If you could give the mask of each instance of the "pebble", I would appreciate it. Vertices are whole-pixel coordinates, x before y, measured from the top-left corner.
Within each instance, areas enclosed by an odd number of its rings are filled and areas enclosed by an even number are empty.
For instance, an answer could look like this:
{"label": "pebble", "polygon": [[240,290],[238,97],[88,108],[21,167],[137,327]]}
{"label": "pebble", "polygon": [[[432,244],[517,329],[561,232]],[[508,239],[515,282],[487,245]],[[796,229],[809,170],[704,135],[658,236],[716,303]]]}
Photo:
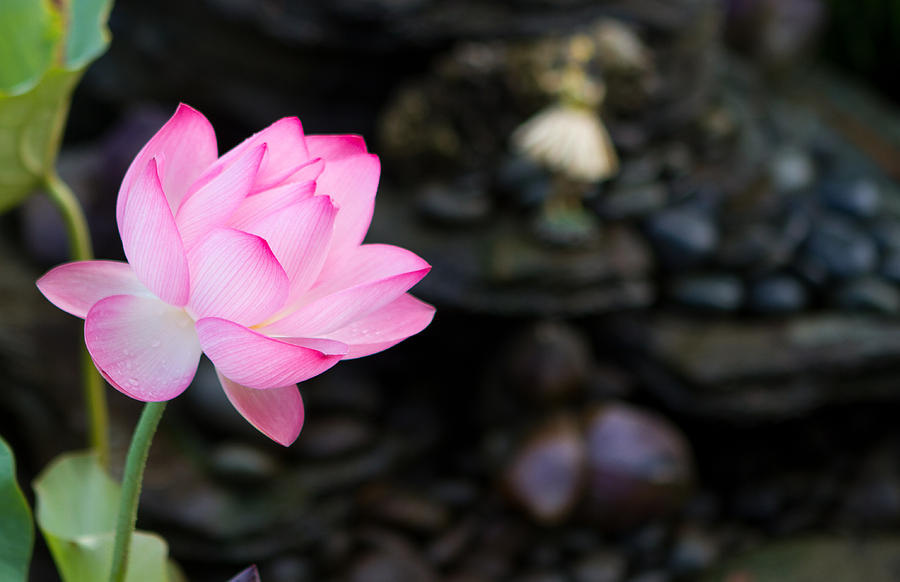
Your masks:
{"label": "pebble", "polygon": [[442,505],[430,499],[412,492],[377,485],[368,488],[361,494],[361,503],[366,513],[375,518],[393,525],[416,532],[432,534],[436,534],[443,530],[450,522],[449,511]]}
{"label": "pebble", "polygon": [[846,219],[833,216],[825,216],[815,225],[806,245],[806,253],[809,258],[820,263],[829,275],[839,278],[849,278],[859,276],[873,271],[877,267],[878,255],[876,245],[868,234]]}
{"label": "pebble", "polygon": [[212,453],[210,460],[213,470],[221,477],[235,482],[250,483],[264,481],[270,479],[278,473],[279,467],[275,459],[262,450],[249,445],[236,443],[219,445]]}
{"label": "pebble", "polygon": [[507,366],[507,374],[511,383],[519,390],[540,402],[558,400],[575,394],[585,385],[591,367],[592,359],[588,341],[583,334],[570,325],[557,321],[544,321],[536,324],[518,337],[511,348]]}
{"label": "pebble", "polygon": [[682,206],[664,210],[649,218],[646,225],[647,234],[664,264],[671,268],[679,268],[700,264],[714,253],[719,241],[719,232],[710,212],[688,206]]}
{"label": "pebble", "polygon": [[650,215],[664,207],[668,198],[667,188],[660,182],[652,182],[643,184],[616,186],[609,194],[601,195],[597,206],[597,210],[601,217],[610,220],[620,220],[632,218],[641,218]]}
{"label": "pebble", "polygon": [[440,223],[450,225],[467,225],[482,221],[490,215],[492,208],[491,199],[480,182],[473,178],[465,178],[451,184],[435,183],[424,186],[420,192],[418,202],[419,210],[425,217]]}
{"label": "pebble", "polygon": [[876,183],[869,179],[861,178],[853,181],[837,180],[825,180],[820,188],[820,196],[825,204],[836,210],[858,218],[873,218],[878,214],[881,208],[881,191]]}
{"label": "pebble", "polygon": [[547,171],[533,161],[521,156],[510,156],[501,163],[497,172],[495,186],[501,192],[526,207],[537,206],[550,195],[551,187],[551,180]]}
{"label": "pebble", "polygon": [[682,504],[694,481],[692,452],[686,439],[672,423],[657,414],[624,403],[611,403],[595,408],[586,415],[586,431],[588,474],[586,511],[594,517],[613,526],[633,525],[660,516]]}
{"label": "pebble", "polygon": [[366,555],[358,559],[351,567],[347,578],[348,582],[434,582],[438,579],[435,574],[426,563],[413,554],[398,553],[378,551]]}
{"label": "pebble", "polygon": [[695,574],[707,568],[716,560],[720,553],[719,543],[716,537],[708,532],[694,526],[688,526],[682,528],[678,534],[669,558],[669,568],[674,576],[685,576]]}
{"label": "pebble", "polygon": [[314,417],[303,427],[302,436],[295,445],[297,452],[306,457],[316,459],[322,459],[342,456],[360,450],[375,439],[375,431],[367,424],[354,418],[346,416],[336,416],[332,417]]}
{"label": "pebble", "polygon": [[846,283],[835,292],[834,303],[840,308],[853,311],[864,311],[891,314],[900,312],[900,290],[894,285],[882,279],[875,277],[866,277]]}
{"label": "pebble", "polygon": [[596,550],[581,559],[573,566],[573,577],[576,582],[620,582],[624,579],[628,564],[622,554],[611,550]]}
{"label": "pebble", "polygon": [[900,251],[900,219],[889,217],[883,217],[875,220],[869,227],[869,230],[881,249],[887,251]]}
{"label": "pebble", "polygon": [[808,293],[805,286],[797,279],[789,275],[775,275],[759,280],[751,285],[748,296],[748,307],[755,312],[763,314],[780,314],[800,311],[805,308],[808,302]]}
{"label": "pebble", "polygon": [[566,518],[577,502],[583,483],[585,467],[585,448],[577,423],[572,417],[566,415],[553,418],[543,424],[521,447],[506,470],[504,479],[507,491],[512,499],[537,521],[544,523],[556,523]]}
{"label": "pebble", "polygon": [[725,274],[721,275],[700,275],[677,278],[670,287],[670,295],[677,302],[688,307],[706,310],[727,312],[737,310],[741,305],[744,298],[743,282],[736,276]]}
{"label": "pebble", "polygon": [[900,283],[900,249],[892,249],[887,251],[883,258],[879,272],[885,278],[894,283]]}
{"label": "pebble", "polygon": [[670,582],[671,577],[667,572],[660,570],[650,570],[639,573],[628,579],[628,582]]}
{"label": "pebble", "polygon": [[812,158],[807,150],[794,146],[789,146],[777,150],[770,163],[769,172],[774,187],[778,192],[789,193],[801,190],[811,185],[815,177],[815,168]]}

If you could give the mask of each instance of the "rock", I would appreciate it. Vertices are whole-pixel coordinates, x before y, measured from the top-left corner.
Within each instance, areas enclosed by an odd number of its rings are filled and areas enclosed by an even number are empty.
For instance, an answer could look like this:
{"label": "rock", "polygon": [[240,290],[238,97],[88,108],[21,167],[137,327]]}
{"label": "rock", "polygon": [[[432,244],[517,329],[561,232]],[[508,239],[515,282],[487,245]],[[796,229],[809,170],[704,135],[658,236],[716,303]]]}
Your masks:
{"label": "rock", "polygon": [[718,557],[720,552],[719,541],[708,532],[696,527],[687,526],[681,529],[678,533],[669,558],[669,569],[676,576],[683,576],[695,574],[709,567]]}
{"label": "rock", "polygon": [[733,582],[737,581],[768,582],[850,582],[894,582],[896,578],[896,559],[900,552],[900,538],[885,538],[853,539],[829,537],[807,537],[787,541],[775,542],[731,560],[700,578],[698,582]]}
{"label": "rock", "polygon": [[849,278],[863,275],[876,269],[878,257],[877,249],[872,239],[864,231],[845,219],[833,216],[827,216],[820,219],[814,226],[806,245],[806,255],[809,260],[820,262],[829,275],[839,278]]}
{"label": "rock", "polygon": [[900,358],[900,323],[890,319],[861,316],[824,314],[804,316],[780,321],[736,321],[696,322],[670,317],[657,318],[652,328],[639,326],[648,334],[644,343],[654,361],[664,366],[647,379],[647,387],[673,407],[694,415],[750,420],[783,418],[799,414],[832,402],[897,400],[890,363]]}
{"label": "rock", "polygon": [[872,218],[878,215],[881,208],[881,192],[877,184],[869,179],[862,178],[854,181],[834,180],[825,180],[820,189],[820,195],[825,204],[839,211],[858,218]]}
{"label": "rock", "polygon": [[719,233],[711,215],[708,211],[687,206],[665,209],[649,218],[646,225],[647,234],[662,261],[666,266],[676,269],[699,264],[712,255],[719,241]]}
{"label": "rock", "polygon": [[881,249],[884,251],[900,251],[900,219],[892,217],[882,217],[877,219],[870,225],[869,230]]}
{"label": "rock", "polygon": [[789,275],[775,275],[757,281],[751,285],[748,298],[748,307],[755,312],[762,314],[781,314],[802,311],[808,303],[808,294],[805,286],[797,279]]}
{"label": "rock", "polygon": [[516,577],[516,582],[568,582],[569,578],[561,574],[547,571],[539,571],[537,572],[529,572],[520,577]]}
{"label": "rock", "polygon": [[347,578],[347,582],[396,582],[401,580],[411,582],[434,582],[438,579],[435,574],[425,562],[413,554],[377,551],[368,554],[357,560],[351,567]]}
{"label": "rock", "polygon": [[774,153],[770,162],[769,172],[774,189],[781,193],[789,193],[802,190],[811,185],[815,177],[815,167],[809,152],[802,148],[794,146],[782,148]]}
{"label": "rock", "polygon": [[430,499],[412,492],[381,486],[372,486],[363,491],[361,495],[360,503],[366,514],[389,524],[420,533],[437,534],[447,526],[450,520],[449,511],[442,505]]}
{"label": "rock", "polygon": [[487,219],[492,209],[492,202],[481,179],[475,176],[465,176],[451,184],[433,183],[424,186],[420,193],[418,203],[419,209],[425,217],[438,223],[456,226],[462,226],[476,223]]}
{"label": "rock", "polygon": [[833,301],[840,308],[853,311],[866,311],[889,314],[894,314],[900,311],[900,290],[893,284],[875,277],[864,277],[844,284],[836,291]]}
{"label": "rock", "polygon": [[549,197],[551,189],[551,178],[547,170],[531,160],[523,156],[508,156],[500,164],[497,170],[495,187],[502,194],[510,198],[520,205],[527,207],[536,207]]}
{"label": "rock", "polygon": [[573,577],[576,582],[623,582],[627,567],[627,563],[623,555],[613,551],[595,550],[575,563],[573,567]]}
{"label": "rock", "polygon": [[670,294],[673,299],[681,304],[692,308],[724,312],[737,310],[742,304],[744,297],[744,290],[742,281],[736,277],[728,275],[700,275],[677,278],[671,285]]}
{"label": "rock", "polygon": [[368,424],[348,416],[317,416],[311,418],[304,427],[295,447],[302,456],[314,459],[337,457],[358,451],[375,440],[375,431]]}
{"label": "rock", "polygon": [[265,568],[265,578],[259,582],[311,582],[315,579],[313,573],[313,567],[309,560],[299,557],[289,555],[280,557],[275,560]]}
{"label": "rock", "polygon": [[587,339],[573,327],[560,322],[551,320],[537,323],[517,338],[510,350],[507,366],[507,375],[511,384],[518,390],[539,402],[548,402],[572,396],[584,387],[591,369],[592,357]]}
{"label": "rock", "polygon": [[523,508],[532,517],[541,523],[555,523],[565,519],[578,501],[585,474],[585,446],[576,421],[571,416],[558,416],[542,424],[533,435],[527,439],[516,453],[504,474],[505,488],[511,499]]}
{"label": "rock", "polygon": [[667,572],[660,570],[649,570],[637,574],[627,580],[627,582],[670,582],[671,577]]}
{"label": "rock", "polygon": [[889,249],[885,254],[882,260],[879,273],[888,280],[894,283],[900,283],[900,250],[896,249]]}
{"label": "rock", "polygon": [[610,220],[620,220],[632,218],[643,218],[664,207],[668,198],[668,192],[664,184],[657,181],[641,184],[617,186],[611,192],[600,195],[596,208],[601,217]]}
{"label": "rock", "polygon": [[595,409],[586,415],[586,452],[588,476],[585,491],[585,511],[590,516],[612,526],[627,527],[668,513],[683,502],[693,483],[693,461],[690,446],[680,431],[663,417],[626,404],[612,403]]}
{"label": "rock", "polygon": [[277,474],[279,468],[277,462],[268,454],[262,450],[248,445],[238,444],[224,444],[216,447],[212,453],[210,461],[214,471],[222,478],[242,483],[254,483],[268,480]]}

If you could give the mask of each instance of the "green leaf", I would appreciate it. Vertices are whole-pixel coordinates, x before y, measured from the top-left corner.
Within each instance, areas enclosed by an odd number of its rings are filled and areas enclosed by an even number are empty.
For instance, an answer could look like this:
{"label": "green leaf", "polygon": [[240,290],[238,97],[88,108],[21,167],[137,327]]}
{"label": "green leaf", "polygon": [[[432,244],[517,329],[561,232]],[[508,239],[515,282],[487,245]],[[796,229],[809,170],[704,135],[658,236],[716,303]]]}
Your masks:
{"label": "green leaf", "polygon": [[[108,578],[111,566],[115,524],[121,489],[101,468],[95,455],[90,453],[73,453],[60,456],[39,475],[34,484],[36,495],[36,518],[58,569],[63,582],[94,582]],[[143,532],[135,532],[130,550],[126,582],[168,582],[167,545],[159,536]]]}
{"label": "green leaf", "polygon": [[89,63],[104,52],[109,42],[109,34],[105,24],[113,0],[69,0],[65,2],[54,2],[50,0],[1,0],[0,5],[0,213],[19,203],[38,187],[54,166],[68,111],[71,93]]}
{"label": "green leaf", "polygon": [[26,91],[35,85],[51,65],[63,33],[62,16],[50,0],[4,0],[0,5],[0,93],[15,94]]}
{"label": "green leaf", "polygon": [[12,582],[26,582],[28,575],[28,570],[34,539],[34,531],[30,509],[25,498],[16,481],[14,457],[11,449],[4,440],[0,437],[0,580]]}

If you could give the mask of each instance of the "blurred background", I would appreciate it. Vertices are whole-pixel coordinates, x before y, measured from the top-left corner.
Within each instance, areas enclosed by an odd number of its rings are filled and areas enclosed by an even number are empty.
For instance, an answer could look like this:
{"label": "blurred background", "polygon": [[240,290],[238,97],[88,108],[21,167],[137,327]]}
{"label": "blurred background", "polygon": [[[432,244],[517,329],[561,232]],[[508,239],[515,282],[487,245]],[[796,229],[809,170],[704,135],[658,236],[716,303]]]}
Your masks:
{"label": "blurred background", "polygon": [[[138,525],[162,533],[191,581],[223,581],[255,562],[264,581],[645,582],[894,581],[900,579],[900,193],[900,4],[893,0],[339,0],[327,3],[280,0],[117,1],[110,17],[113,42],[76,90],[59,167],[89,213],[97,257],[122,257],[113,211],[118,184],[134,154],[183,100],[209,116],[223,151],[280,117],[299,115],[307,133],[359,133],[382,159],[382,178],[370,241],[401,244],[426,258],[435,268],[413,292],[439,308],[428,330],[383,354],[343,364],[302,386],[308,421],[296,445],[284,450],[254,431],[232,410],[205,363],[193,386],[170,406],[151,454]],[[85,446],[77,366],[81,324],[44,302],[33,285],[37,275],[68,257],[62,223],[50,203],[38,196],[0,220],[0,426],[16,451],[25,483],[59,452]],[[114,458],[122,459],[140,404],[108,389],[114,424]],[[32,567],[34,581],[55,580],[45,548]]]}

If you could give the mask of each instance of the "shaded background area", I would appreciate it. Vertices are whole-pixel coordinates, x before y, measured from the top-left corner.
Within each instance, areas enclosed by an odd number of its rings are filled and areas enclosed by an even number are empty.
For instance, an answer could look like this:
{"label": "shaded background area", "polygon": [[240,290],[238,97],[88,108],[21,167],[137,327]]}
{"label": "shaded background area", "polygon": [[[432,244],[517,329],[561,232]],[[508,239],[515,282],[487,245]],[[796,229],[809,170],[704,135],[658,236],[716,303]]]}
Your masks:
{"label": "shaded background area", "polygon": [[[302,386],[308,422],[296,445],[283,450],[257,434],[230,408],[208,368],[169,409],[151,458],[138,526],[162,533],[191,580],[221,582],[250,563],[259,563],[264,582],[327,580],[618,582],[812,580],[895,580],[900,552],[900,389],[900,128],[898,75],[900,8],[890,0],[663,0],[545,1],[341,0],[333,3],[227,0],[141,2],[118,0],[110,20],[112,48],[90,68],[75,95],[59,170],[87,205],[98,257],[121,257],[113,210],[119,181],[132,157],[182,100],[206,113],[217,130],[221,152],[283,115],[300,115],[307,133],[360,133],[382,158],[383,176],[370,241],[401,243],[435,266],[415,293],[439,307],[428,330],[382,355],[346,363]],[[60,451],[80,447],[84,425],[75,371],[80,325],[39,298],[32,281],[67,255],[62,227],[49,204],[39,198],[2,220],[0,364],[0,424],[18,453],[24,475],[32,476]],[[541,80],[574,69],[582,82],[604,85],[606,97],[590,109],[603,121],[621,166],[609,179],[575,188],[512,146],[510,135],[533,115],[567,96]],[[122,457],[139,405],[110,390],[118,457]],[[34,568],[33,580],[54,580],[46,555]],[[594,52],[584,61],[574,53],[585,37]],[[552,213],[562,199],[569,214]]]}

